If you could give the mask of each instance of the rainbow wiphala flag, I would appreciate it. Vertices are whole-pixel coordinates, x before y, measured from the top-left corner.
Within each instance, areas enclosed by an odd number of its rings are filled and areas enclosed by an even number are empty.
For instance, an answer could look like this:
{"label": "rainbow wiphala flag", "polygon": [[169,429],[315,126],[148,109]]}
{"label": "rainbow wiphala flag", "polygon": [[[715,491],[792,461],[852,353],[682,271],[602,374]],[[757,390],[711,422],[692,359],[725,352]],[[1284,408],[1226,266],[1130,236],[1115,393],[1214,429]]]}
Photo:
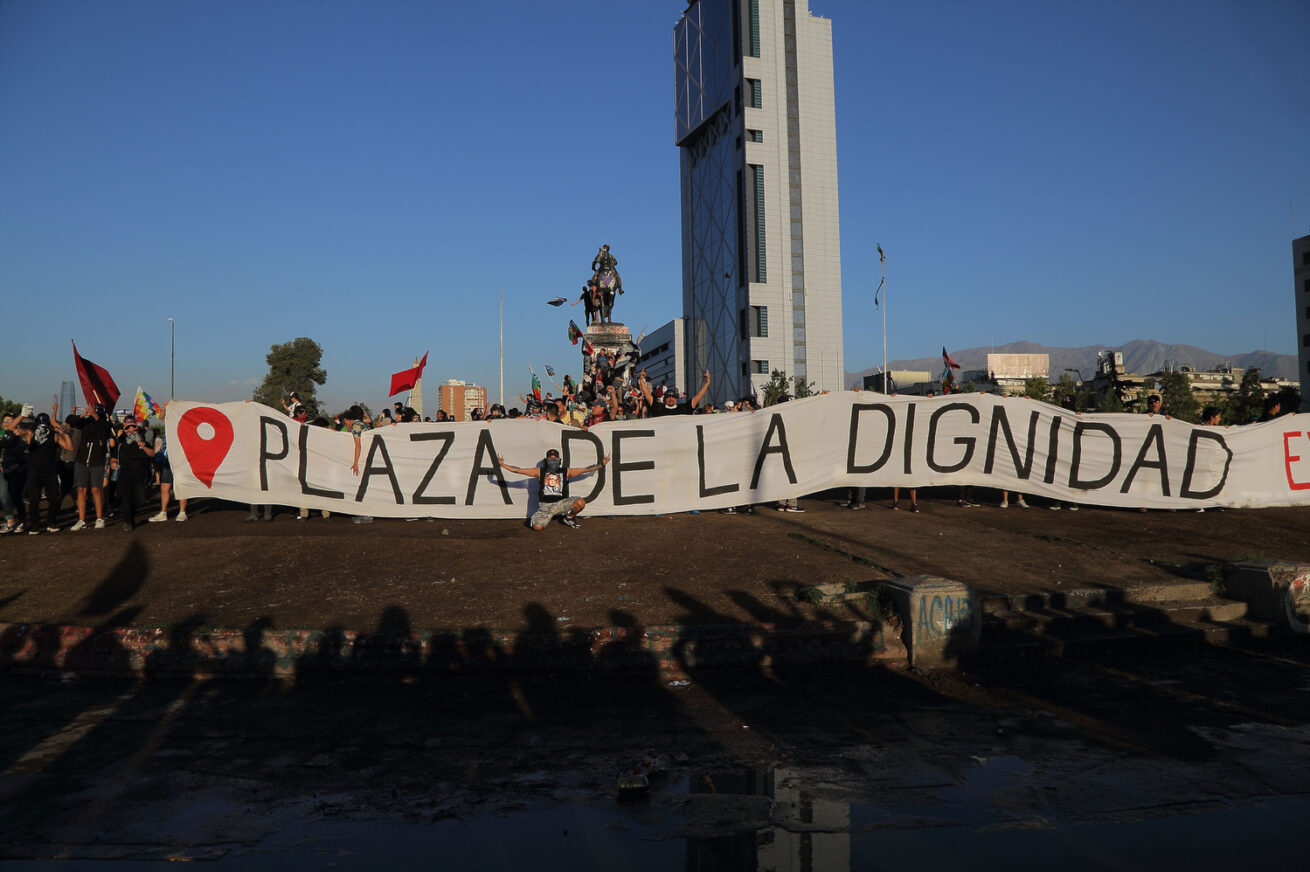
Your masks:
{"label": "rainbow wiphala flag", "polygon": [[144,421],[151,417],[161,417],[163,413],[162,407],[151,398],[142,388],[138,385],[133,410],[134,418],[139,421]]}

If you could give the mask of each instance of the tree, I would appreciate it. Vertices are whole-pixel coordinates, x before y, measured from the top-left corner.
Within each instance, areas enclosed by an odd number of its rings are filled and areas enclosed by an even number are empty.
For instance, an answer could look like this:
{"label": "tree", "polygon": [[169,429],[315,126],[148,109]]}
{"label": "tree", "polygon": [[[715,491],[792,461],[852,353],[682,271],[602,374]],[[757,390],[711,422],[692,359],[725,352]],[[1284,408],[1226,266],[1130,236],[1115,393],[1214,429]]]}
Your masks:
{"label": "tree", "polygon": [[1025,378],[1024,387],[1024,395],[1033,399],[1045,402],[1050,402],[1051,398],[1051,387],[1046,378],[1042,377]]}
{"label": "tree", "polygon": [[1186,375],[1180,372],[1165,373],[1161,380],[1161,389],[1162,411],[1171,417],[1190,423],[1197,423],[1199,419],[1200,407]]}
{"label": "tree", "polygon": [[326,371],[321,367],[322,347],[308,337],[299,337],[290,342],[272,346],[266,358],[269,370],[263,382],[253,393],[252,400],[276,409],[281,408],[284,400],[292,391],[296,392],[312,418],[320,413],[315,387],[326,383]]}
{"label": "tree", "polygon": [[1115,390],[1111,389],[1106,391],[1096,404],[1096,411],[1103,413],[1123,413],[1125,410],[1124,404]]}
{"label": "tree", "polygon": [[1060,374],[1060,376],[1056,384],[1052,386],[1052,402],[1059,404],[1065,396],[1074,398],[1074,406],[1077,410],[1077,400],[1078,388],[1073,378],[1066,372]]}
{"label": "tree", "polygon": [[806,397],[816,395],[815,383],[811,382],[806,383],[802,377],[797,376],[793,378],[794,386],[792,394],[794,398],[799,399]]}
{"label": "tree", "polygon": [[13,415],[17,416],[22,409],[22,404],[12,401],[6,400],[0,397],[0,415]]}
{"label": "tree", "polygon": [[1251,367],[1245,371],[1238,389],[1229,399],[1224,408],[1221,419],[1223,424],[1245,424],[1257,421],[1263,410],[1264,393],[1260,381],[1260,369]]}
{"label": "tree", "polygon": [[788,401],[792,398],[790,387],[791,383],[785,373],[775,368],[771,374],[770,382],[763,387],[763,406],[769,406]]}

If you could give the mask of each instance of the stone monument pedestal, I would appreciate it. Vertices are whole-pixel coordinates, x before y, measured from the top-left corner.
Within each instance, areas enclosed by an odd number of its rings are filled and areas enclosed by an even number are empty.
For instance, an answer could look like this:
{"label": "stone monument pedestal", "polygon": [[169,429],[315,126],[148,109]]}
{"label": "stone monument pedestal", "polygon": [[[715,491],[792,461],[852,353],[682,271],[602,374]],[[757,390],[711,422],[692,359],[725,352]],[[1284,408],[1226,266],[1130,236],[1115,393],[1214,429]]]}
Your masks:
{"label": "stone monument pedestal", "polygon": [[584,335],[595,347],[610,350],[619,349],[625,351],[632,338],[631,333],[626,325],[618,322],[592,324],[586,328]]}

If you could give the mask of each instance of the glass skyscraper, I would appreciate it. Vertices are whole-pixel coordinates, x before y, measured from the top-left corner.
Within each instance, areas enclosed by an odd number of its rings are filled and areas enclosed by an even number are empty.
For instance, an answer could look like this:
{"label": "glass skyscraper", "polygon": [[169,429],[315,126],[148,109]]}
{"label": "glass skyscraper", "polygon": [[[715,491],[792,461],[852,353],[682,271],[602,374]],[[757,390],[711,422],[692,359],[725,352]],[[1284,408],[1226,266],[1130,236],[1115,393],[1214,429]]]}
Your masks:
{"label": "glass skyscraper", "polygon": [[751,393],[751,383],[762,387],[775,369],[814,383],[817,390],[843,390],[840,253],[831,21],[811,15],[806,0],[694,0],[675,27],[676,143],[680,150],[684,313],[687,333],[685,386],[696,391],[703,370],[712,372],[711,400],[717,402]]}

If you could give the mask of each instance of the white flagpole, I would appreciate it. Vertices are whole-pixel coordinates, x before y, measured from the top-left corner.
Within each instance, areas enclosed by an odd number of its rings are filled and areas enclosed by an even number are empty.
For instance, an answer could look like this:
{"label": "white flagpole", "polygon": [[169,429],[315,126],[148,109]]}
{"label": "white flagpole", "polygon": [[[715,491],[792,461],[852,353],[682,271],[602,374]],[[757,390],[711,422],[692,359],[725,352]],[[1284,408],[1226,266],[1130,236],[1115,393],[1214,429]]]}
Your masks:
{"label": "white flagpole", "polygon": [[503,344],[503,284],[499,288],[499,354],[500,370],[499,393],[499,404],[504,407],[504,367]]}
{"label": "white flagpole", "polygon": [[888,385],[889,375],[887,368],[887,357],[886,304],[885,277],[885,257],[879,244],[878,249],[880,257],[882,277],[881,286],[883,292],[881,308],[882,318],[883,362],[883,378],[884,396],[889,393]]}

